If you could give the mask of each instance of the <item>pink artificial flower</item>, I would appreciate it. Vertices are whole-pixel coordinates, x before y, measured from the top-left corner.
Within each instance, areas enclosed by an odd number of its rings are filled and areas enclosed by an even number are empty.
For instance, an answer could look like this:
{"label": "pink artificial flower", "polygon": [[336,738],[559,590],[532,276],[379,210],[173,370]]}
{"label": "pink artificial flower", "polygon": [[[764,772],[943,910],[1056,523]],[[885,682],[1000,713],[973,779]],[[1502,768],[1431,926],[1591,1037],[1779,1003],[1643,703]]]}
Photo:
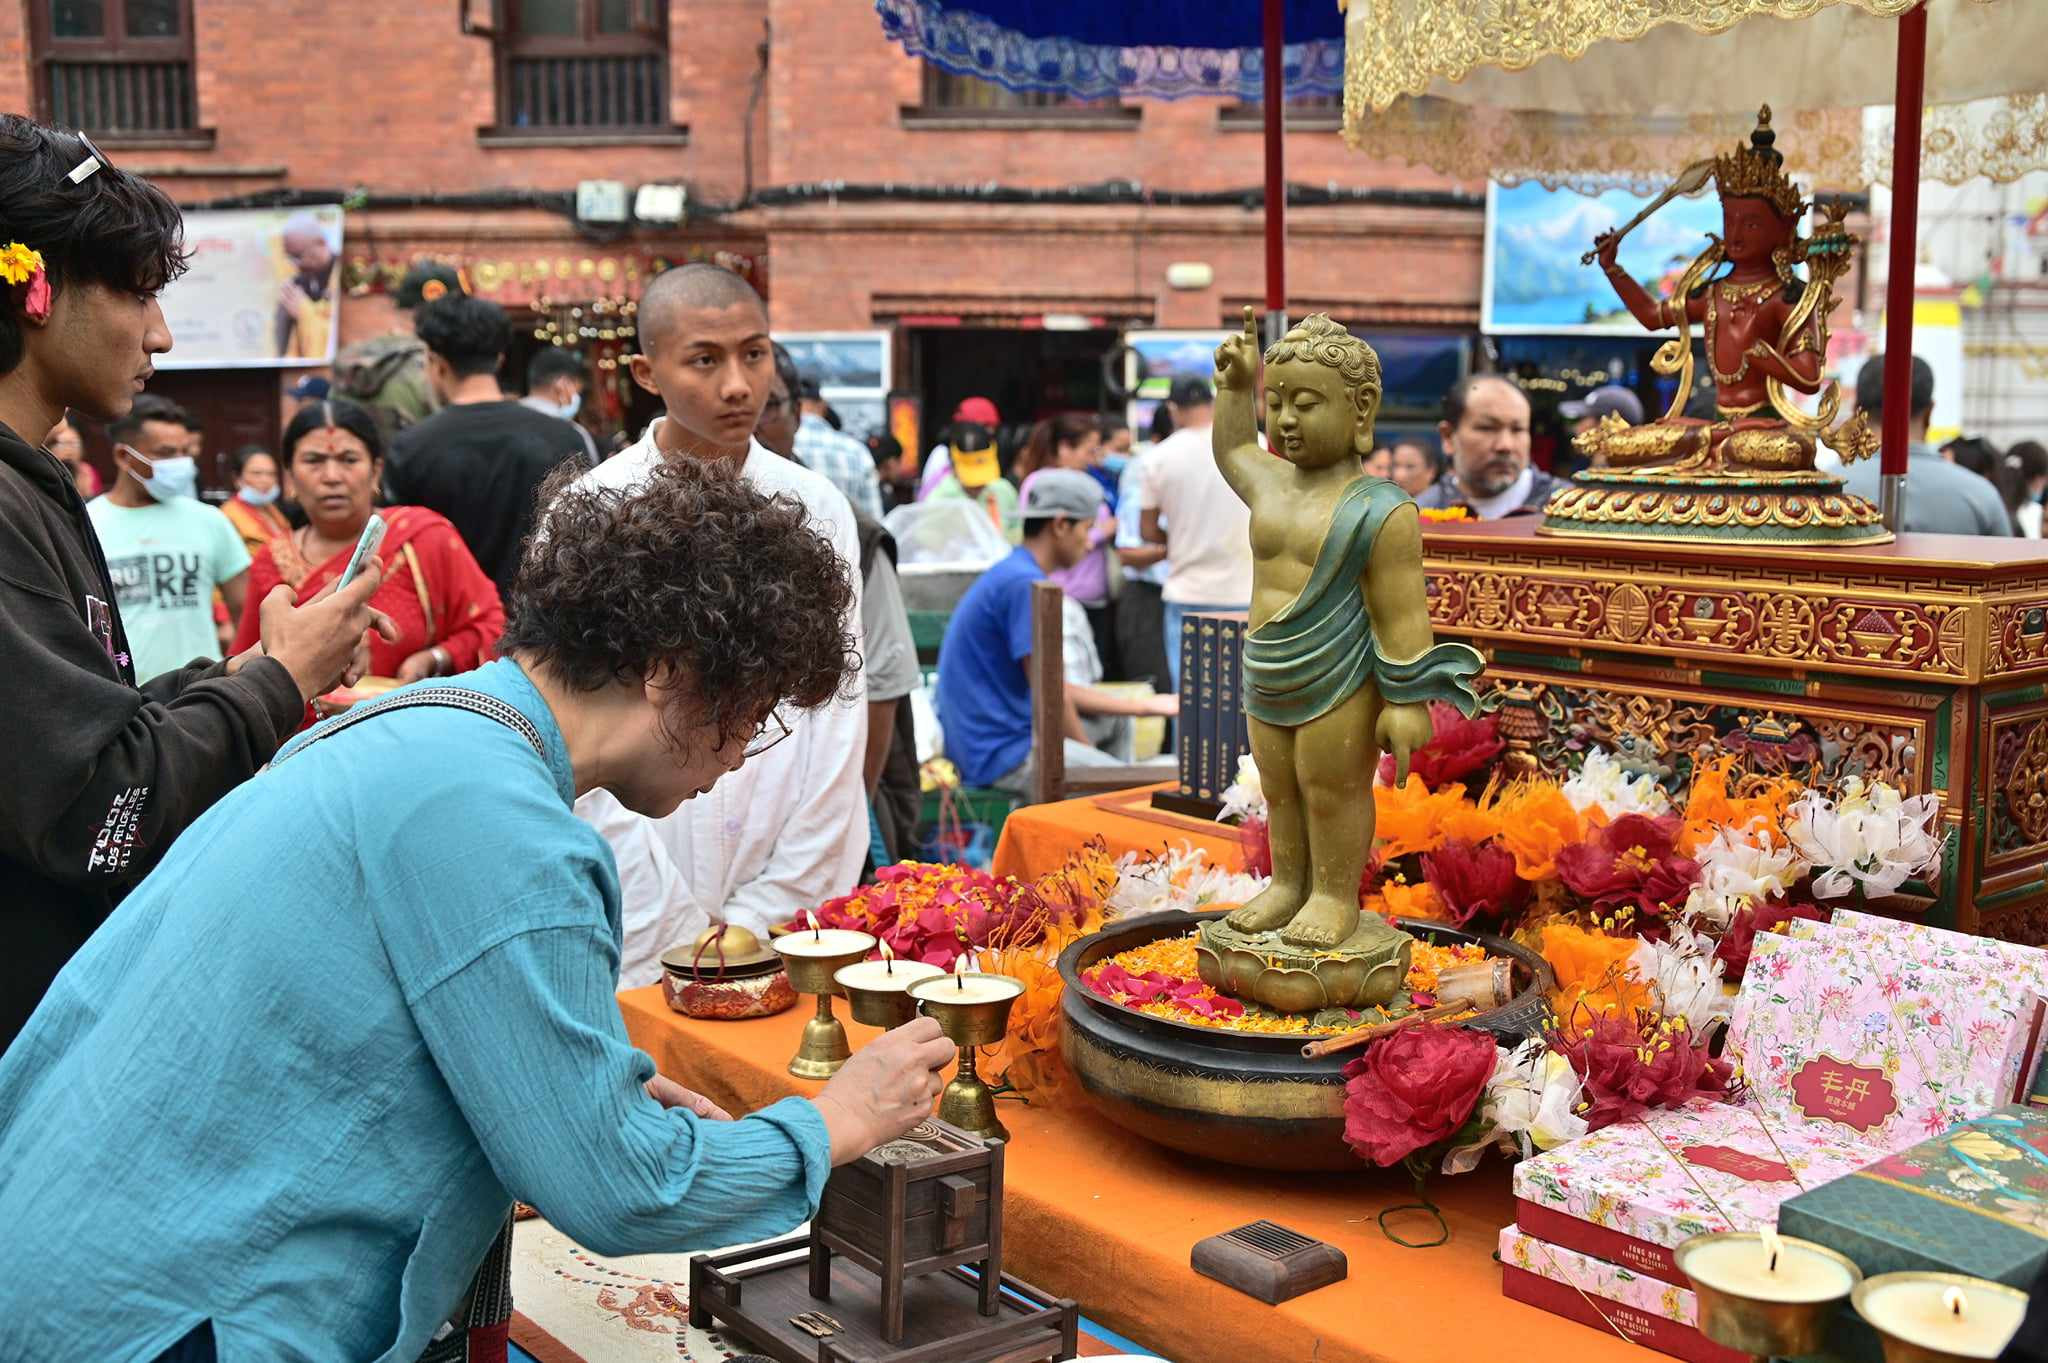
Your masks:
{"label": "pink artificial flower", "polygon": [[24,311],[28,318],[38,322],[47,320],[51,310],[52,294],[46,270],[38,267],[28,283],[24,303]]}

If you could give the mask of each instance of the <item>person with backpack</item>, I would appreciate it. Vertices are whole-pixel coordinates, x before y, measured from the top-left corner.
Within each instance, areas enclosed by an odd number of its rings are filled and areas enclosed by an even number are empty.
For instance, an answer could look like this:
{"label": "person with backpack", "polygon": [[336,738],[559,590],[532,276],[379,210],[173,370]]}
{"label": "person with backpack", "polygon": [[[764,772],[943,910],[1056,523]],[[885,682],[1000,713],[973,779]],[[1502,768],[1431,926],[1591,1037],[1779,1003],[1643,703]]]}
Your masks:
{"label": "person with backpack", "polygon": [[411,267],[396,290],[394,300],[406,329],[351,344],[339,353],[333,367],[333,391],[371,410],[387,446],[399,432],[426,419],[442,406],[427,373],[427,347],[410,331],[413,313],[425,303],[465,292],[459,271],[445,264],[429,262]]}

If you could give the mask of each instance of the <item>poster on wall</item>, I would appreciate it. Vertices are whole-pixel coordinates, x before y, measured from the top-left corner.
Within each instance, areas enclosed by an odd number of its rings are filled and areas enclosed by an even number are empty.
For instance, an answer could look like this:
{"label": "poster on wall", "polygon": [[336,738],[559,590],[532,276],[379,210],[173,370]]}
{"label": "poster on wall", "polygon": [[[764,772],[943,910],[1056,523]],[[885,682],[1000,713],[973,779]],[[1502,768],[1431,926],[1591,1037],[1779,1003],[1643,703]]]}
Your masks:
{"label": "poster on wall", "polygon": [[776,339],[786,347],[803,378],[818,382],[824,399],[840,417],[845,433],[863,441],[888,430],[887,395],[892,386],[890,334],[885,331],[845,332],[777,333]]}
{"label": "poster on wall", "polygon": [[[1593,196],[1527,182],[1512,187],[1489,183],[1483,258],[1482,329],[1492,334],[1643,335],[1645,330],[1625,309],[1597,262],[1580,264],[1600,232],[1621,227],[1648,204],[1650,198],[1615,189]],[[1623,239],[1617,260],[1654,298],[1668,295],[1689,263],[1707,246],[1707,234],[1722,231],[1719,200],[1710,193],[1695,199],[1675,198]]]}
{"label": "poster on wall", "polygon": [[264,368],[328,365],[335,356],[343,216],[339,204],[288,209],[193,210],[183,215],[190,262],[187,272],[164,289],[160,301],[173,338],[173,349],[156,360],[161,369]]}

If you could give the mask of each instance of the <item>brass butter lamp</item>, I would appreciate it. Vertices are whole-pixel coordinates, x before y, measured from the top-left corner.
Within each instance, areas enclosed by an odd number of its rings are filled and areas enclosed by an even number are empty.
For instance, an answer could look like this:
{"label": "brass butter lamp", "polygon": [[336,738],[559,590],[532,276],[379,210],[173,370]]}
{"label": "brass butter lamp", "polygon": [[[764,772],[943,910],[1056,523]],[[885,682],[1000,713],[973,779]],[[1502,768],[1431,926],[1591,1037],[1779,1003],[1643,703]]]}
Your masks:
{"label": "brass butter lamp", "polygon": [[1873,1276],[1860,1284],[1853,1293],[1854,1308],[1880,1337],[1886,1363],[1943,1363],[2000,1358],[2023,1321],[2029,1301],[2028,1293],[2003,1284],[1958,1274],[1935,1272],[1897,1272]]}
{"label": "brass butter lamp", "polygon": [[976,1047],[999,1043],[1005,1035],[1011,1008],[1024,991],[1024,984],[1012,976],[966,971],[967,956],[960,957],[954,973],[913,983],[909,992],[920,1011],[938,1021],[945,1035],[959,1048],[958,1069],[940,1097],[939,1119],[982,1138],[1010,1139],[1008,1131],[996,1115],[992,1091],[976,1072]]}
{"label": "brass butter lamp", "polygon": [[889,1029],[911,1022],[917,1014],[917,1004],[907,993],[911,985],[947,974],[942,968],[922,962],[898,960],[885,940],[880,942],[881,960],[862,960],[836,970],[833,981],[848,999],[854,1021],[866,1026]]}
{"label": "brass butter lamp", "polygon": [[814,914],[806,914],[807,926],[774,939],[772,946],[782,957],[792,986],[797,992],[816,996],[816,1014],[805,1023],[802,1041],[787,1070],[795,1077],[820,1080],[832,1077],[852,1054],[844,1027],[834,1013],[831,998],[842,990],[833,977],[841,968],[862,960],[877,942],[873,935],[851,929],[821,929]]}
{"label": "brass butter lamp", "polygon": [[1769,1227],[1755,1232],[1719,1232],[1695,1236],[1676,1247],[1675,1263],[1691,1282],[1698,1300],[1698,1328],[1708,1339],[1764,1363],[1771,1358],[1821,1353],[1833,1317],[1863,1279],[1859,1267],[1846,1257],[1814,1242],[1780,1236]]}

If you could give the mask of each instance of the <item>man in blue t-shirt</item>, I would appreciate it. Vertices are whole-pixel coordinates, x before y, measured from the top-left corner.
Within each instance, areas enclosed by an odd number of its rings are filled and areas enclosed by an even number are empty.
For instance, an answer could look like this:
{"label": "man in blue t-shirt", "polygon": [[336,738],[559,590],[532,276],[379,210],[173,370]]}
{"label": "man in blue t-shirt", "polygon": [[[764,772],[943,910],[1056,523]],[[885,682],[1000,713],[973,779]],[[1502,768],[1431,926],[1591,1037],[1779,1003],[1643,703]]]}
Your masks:
{"label": "man in blue t-shirt", "polygon": [[[1032,744],[1031,695],[1028,670],[1032,648],[1032,585],[1053,572],[1076,565],[1091,550],[1090,533],[1104,497],[1100,486],[1085,473],[1050,469],[1036,476],[1022,504],[1023,543],[990,569],[967,591],[950,619],[940,652],[937,706],[948,752],[966,784],[1021,792],[1028,787]],[[1175,716],[1176,696],[1123,697],[1071,682],[1065,686],[1066,761],[1069,766],[1114,765],[1116,760],[1088,743],[1080,715]]]}

